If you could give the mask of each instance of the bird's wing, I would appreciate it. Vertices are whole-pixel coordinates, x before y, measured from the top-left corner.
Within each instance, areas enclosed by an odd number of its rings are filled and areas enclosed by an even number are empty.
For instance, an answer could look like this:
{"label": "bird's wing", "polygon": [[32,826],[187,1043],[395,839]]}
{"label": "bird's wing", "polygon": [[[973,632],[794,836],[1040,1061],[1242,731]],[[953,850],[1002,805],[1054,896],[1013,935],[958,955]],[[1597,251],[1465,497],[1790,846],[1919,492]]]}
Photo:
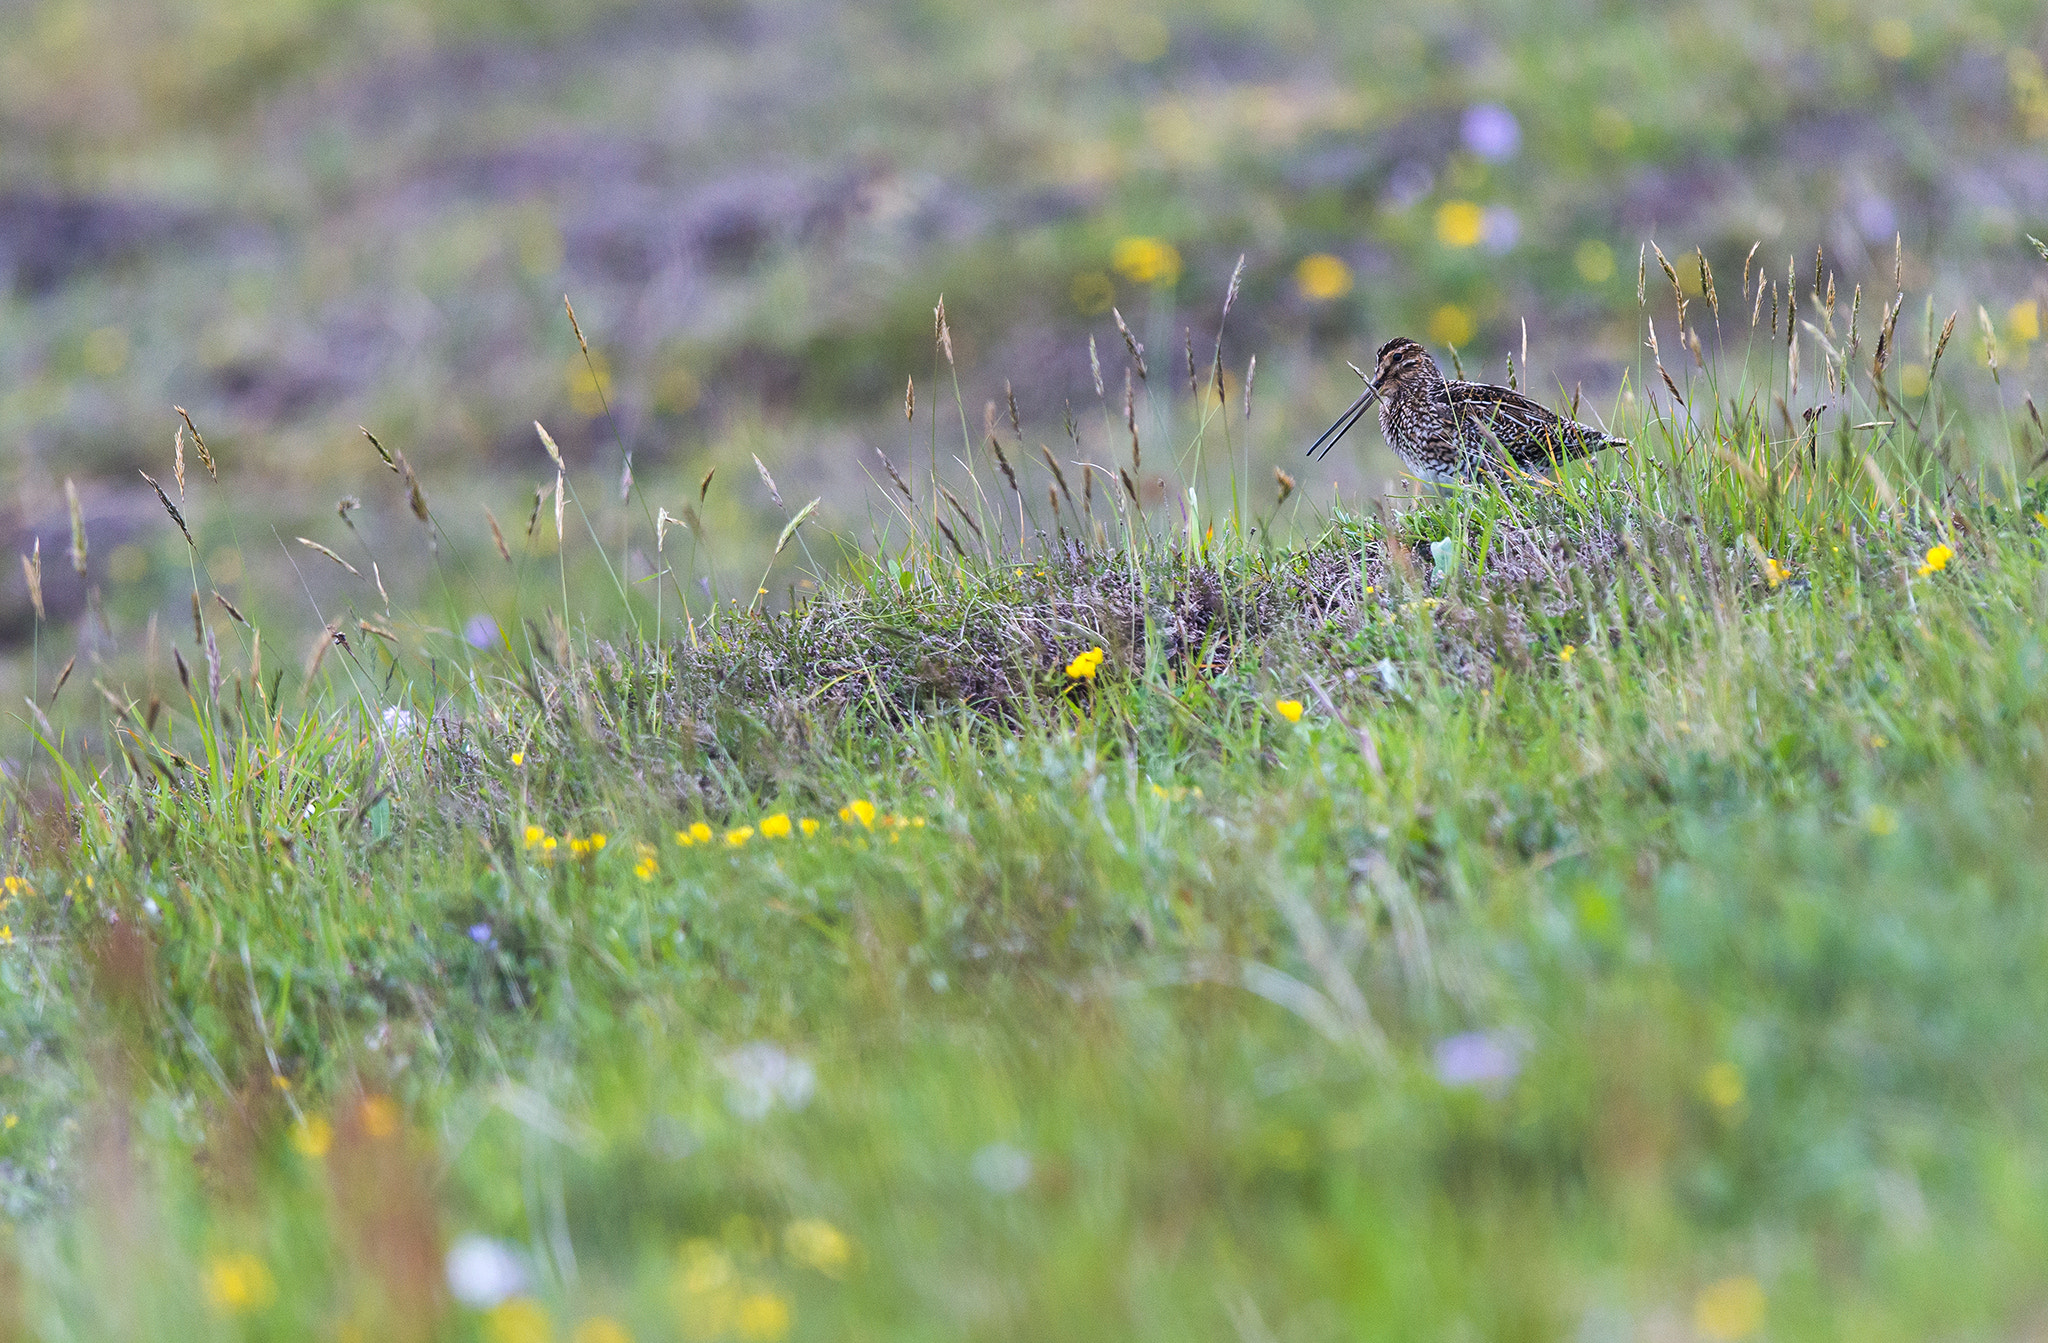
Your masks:
{"label": "bird's wing", "polygon": [[1568,458],[1590,454],[1611,441],[1604,433],[1565,419],[1517,391],[1495,385],[1454,382],[1449,385],[1452,405],[1461,423],[1484,430],[1495,440],[1528,444],[1537,448],[1539,456],[1552,449],[1559,457]]}

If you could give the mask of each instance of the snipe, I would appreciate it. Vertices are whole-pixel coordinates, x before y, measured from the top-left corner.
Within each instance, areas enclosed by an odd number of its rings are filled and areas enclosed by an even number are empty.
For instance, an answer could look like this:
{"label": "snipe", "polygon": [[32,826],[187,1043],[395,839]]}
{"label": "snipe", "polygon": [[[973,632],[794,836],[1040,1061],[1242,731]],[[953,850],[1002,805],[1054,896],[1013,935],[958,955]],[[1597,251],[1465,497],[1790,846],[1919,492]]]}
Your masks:
{"label": "snipe", "polygon": [[1398,337],[1382,346],[1365,392],[1308,450],[1311,458],[1325,456],[1375,401],[1379,401],[1381,429],[1390,447],[1414,475],[1439,483],[1472,482],[1504,474],[1509,464],[1522,473],[1549,474],[1555,462],[1588,455],[1608,446],[1627,446],[1625,440],[1563,418],[1517,391],[1499,386],[1447,380],[1423,346],[1412,340]]}

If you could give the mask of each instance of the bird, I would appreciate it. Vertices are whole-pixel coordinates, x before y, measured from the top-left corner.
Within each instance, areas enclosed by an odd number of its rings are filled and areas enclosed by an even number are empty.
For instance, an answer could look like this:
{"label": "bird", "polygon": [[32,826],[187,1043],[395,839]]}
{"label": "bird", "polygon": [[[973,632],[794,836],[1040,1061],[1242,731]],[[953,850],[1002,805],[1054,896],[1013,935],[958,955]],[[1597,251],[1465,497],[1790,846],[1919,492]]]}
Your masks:
{"label": "bird", "polygon": [[1365,392],[1308,449],[1311,459],[1325,456],[1377,400],[1381,427],[1388,444],[1412,473],[1435,483],[1474,483],[1518,472],[1547,474],[1555,462],[1585,456],[1607,447],[1626,447],[1628,441],[1566,419],[1511,388],[1446,379],[1428,352],[1412,338],[1393,338],[1379,349],[1373,374],[1351,366],[1367,384]]}

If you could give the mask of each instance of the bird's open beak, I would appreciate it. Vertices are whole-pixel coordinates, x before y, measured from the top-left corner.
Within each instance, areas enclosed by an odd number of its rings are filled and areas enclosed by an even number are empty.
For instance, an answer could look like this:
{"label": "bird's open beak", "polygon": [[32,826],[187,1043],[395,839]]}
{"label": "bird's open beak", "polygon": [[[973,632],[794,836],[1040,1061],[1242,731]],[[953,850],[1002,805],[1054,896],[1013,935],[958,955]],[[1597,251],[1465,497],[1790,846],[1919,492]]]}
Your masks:
{"label": "bird's open beak", "polygon": [[1365,413],[1380,394],[1380,389],[1369,382],[1367,389],[1316,441],[1307,452],[1312,460],[1325,456]]}

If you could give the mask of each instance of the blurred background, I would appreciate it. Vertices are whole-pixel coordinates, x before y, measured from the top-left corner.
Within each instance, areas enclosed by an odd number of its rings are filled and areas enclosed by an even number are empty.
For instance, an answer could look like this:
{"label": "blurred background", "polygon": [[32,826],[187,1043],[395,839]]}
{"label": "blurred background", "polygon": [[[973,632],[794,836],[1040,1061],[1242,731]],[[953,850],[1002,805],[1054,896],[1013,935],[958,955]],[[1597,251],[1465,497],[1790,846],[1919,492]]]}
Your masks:
{"label": "blurred background", "polygon": [[[1371,431],[1316,468],[1298,453],[1357,389],[1341,361],[1408,333],[1495,381],[1528,349],[1521,385],[1608,417],[1642,365],[1636,259],[1645,240],[1714,263],[1725,339],[1739,351],[1753,308],[1736,296],[1749,252],[1779,283],[1823,246],[1845,292],[1861,281],[1868,331],[1902,249],[1901,386],[1926,377],[1921,303],[1989,313],[2012,393],[2025,387],[2048,274],[2024,235],[2048,236],[2048,18],[2033,0],[1466,4],[1293,0],[1014,4],[761,0],[0,0],[0,539],[24,553],[40,538],[49,622],[39,629],[12,559],[0,584],[0,693],[43,696],[66,657],[111,679],[167,674],[133,661],[158,634],[194,654],[189,590],[218,591],[273,632],[368,614],[404,639],[515,629],[557,582],[551,517],[526,536],[535,490],[554,478],[532,422],[559,440],[592,521],[569,581],[596,579],[594,533],[635,580],[648,572],[653,508],[698,508],[699,573],[745,600],[774,536],[803,501],[822,497],[821,524],[865,540],[884,508],[877,448],[910,474],[967,454],[992,414],[1005,443],[1124,462],[1121,312],[1147,348],[1145,490],[1170,513],[1186,485],[1188,351],[1206,381],[1225,287],[1241,254],[1245,279],[1223,346],[1230,447],[1253,511],[1271,513],[1282,463],[1319,507],[1386,489],[1395,465]],[[186,449],[191,555],[137,469],[170,488],[176,404],[189,410],[222,473],[216,484]],[[408,455],[442,531],[435,550],[358,426]],[[84,578],[72,572],[63,481],[76,482],[90,538]],[[933,305],[945,295],[960,392],[933,346]],[[623,448],[647,502],[617,500]],[[483,510],[491,509],[516,554],[499,564]],[[302,535],[352,560],[359,577],[296,543]],[[592,347],[586,363],[562,306],[568,294]],[[1240,411],[1247,360],[1259,356],[1250,421]],[[917,380],[917,421],[904,423],[905,379]],[[602,592],[571,611],[601,625]]]}

